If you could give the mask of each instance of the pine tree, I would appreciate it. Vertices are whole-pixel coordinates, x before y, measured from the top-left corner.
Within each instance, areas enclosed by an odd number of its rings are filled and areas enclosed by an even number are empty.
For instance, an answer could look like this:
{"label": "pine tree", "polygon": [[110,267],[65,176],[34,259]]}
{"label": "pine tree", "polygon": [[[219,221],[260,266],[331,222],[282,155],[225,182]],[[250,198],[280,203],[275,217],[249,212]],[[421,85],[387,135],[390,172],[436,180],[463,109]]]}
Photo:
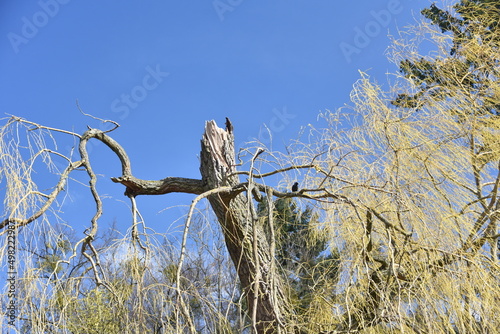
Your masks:
{"label": "pine tree", "polygon": [[499,91],[493,83],[497,80],[499,60],[490,56],[489,50],[497,50],[500,44],[500,5],[498,1],[484,0],[462,0],[453,7],[454,13],[439,8],[434,4],[421,11],[422,15],[429,20],[446,35],[451,35],[452,39],[448,59],[431,59],[421,58],[417,60],[405,59],[400,64],[400,71],[406,78],[411,79],[417,89],[416,94],[399,94],[393,102],[394,105],[410,108],[420,108],[430,99],[441,100],[456,96],[470,95],[471,103],[471,108],[464,110],[452,110],[458,114],[470,114],[496,116],[500,115]]}
{"label": "pine tree", "polygon": [[[337,249],[330,249],[327,243],[328,237],[325,233],[317,233],[313,227],[318,224],[318,218],[311,207],[306,207],[303,211],[299,209],[297,203],[291,198],[281,198],[274,201],[274,220],[276,244],[276,259],[281,273],[291,288],[291,292],[294,297],[297,313],[302,314],[310,308],[312,300],[317,293],[326,289],[329,297],[333,297],[333,289],[327,288],[337,283],[339,272],[339,254]],[[267,218],[267,201],[263,200],[258,207],[259,216],[263,219],[265,226],[269,226]]]}

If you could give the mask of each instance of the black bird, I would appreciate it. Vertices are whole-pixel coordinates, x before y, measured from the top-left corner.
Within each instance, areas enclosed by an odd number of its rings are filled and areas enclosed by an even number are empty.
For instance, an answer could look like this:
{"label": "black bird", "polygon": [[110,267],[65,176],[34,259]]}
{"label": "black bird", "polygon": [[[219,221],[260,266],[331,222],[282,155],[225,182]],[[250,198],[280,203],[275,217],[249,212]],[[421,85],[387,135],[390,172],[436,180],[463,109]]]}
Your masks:
{"label": "black bird", "polygon": [[232,133],[233,131],[233,126],[231,122],[228,117],[226,117],[226,121],[225,126],[226,124],[226,130],[228,133]]}
{"label": "black bird", "polygon": [[295,182],[292,187],[292,192],[297,192],[298,190],[298,182]]}

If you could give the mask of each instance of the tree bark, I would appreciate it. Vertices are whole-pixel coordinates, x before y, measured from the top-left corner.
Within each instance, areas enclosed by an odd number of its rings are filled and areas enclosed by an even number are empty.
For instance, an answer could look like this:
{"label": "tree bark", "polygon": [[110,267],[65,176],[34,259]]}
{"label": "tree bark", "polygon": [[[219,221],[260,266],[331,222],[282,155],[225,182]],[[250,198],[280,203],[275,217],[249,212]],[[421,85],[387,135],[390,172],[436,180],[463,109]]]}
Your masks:
{"label": "tree bark", "polygon": [[132,174],[129,160],[124,151],[119,144],[103,133],[94,133],[90,129],[83,138],[94,137],[104,142],[121,158],[123,176],[111,179],[126,186],[125,195],[134,197],[138,195],[157,195],[175,192],[199,194],[222,187],[227,187],[234,190],[209,195],[208,199],[222,228],[227,248],[238,275],[243,293],[246,297],[249,316],[254,310],[252,326],[255,332],[260,334],[279,333],[284,321],[286,302],[281,284],[280,276],[275,272],[271,248],[263,228],[260,224],[247,188],[246,194],[242,189],[235,169],[234,137],[231,126],[226,126],[226,130],[219,128],[214,121],[208,121],[201,142],[201,159],[200,164],[201,180],[172,177],[154,181],[137,179]]}
{"label": "tree bark", "polygon": [[[272,271],[272,261],[270,245],[262,227],[254,213],[253,204],[250,198],[241,191],[231,193],[221,193],[209,196],[208,199],[221,225],[228,251],[237,271],[243,292],[246,296],[249,314],[256,308],[256,313],[254,329],[258,333],[277,333],[281,327],[285,300],[280,285],[279,275]],[[206,123],[205,130],[201,143],[201,161],[200,170],[203,182],[207,185],[207,189],[213,189],[224,186],[236,187],[240,182],[235,170],[234,138],[231,128],[224,130],[218,127],[213,120]],[[254,254],[258,254],[257,259]],[[258,284],[254,283],[258,279]]]}

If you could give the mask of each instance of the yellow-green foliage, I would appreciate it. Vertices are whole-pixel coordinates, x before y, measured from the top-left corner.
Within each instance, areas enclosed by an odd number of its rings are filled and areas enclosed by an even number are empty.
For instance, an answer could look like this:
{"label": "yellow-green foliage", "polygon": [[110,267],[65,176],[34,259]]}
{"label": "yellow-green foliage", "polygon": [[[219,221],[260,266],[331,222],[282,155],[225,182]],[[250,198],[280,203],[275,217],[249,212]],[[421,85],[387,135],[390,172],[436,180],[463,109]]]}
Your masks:
{"label": "yellow-green foliage", "polygon": [[98,288],[88,291],[85,297],[71,302],[65,305],[67,317],[66,321],[67,329],[72,333],[93,333],[97,334],[104,333],[126,333],[128,329],[124,328],[125,322],[125,311],[115,299],[111,297],[110,293]]}

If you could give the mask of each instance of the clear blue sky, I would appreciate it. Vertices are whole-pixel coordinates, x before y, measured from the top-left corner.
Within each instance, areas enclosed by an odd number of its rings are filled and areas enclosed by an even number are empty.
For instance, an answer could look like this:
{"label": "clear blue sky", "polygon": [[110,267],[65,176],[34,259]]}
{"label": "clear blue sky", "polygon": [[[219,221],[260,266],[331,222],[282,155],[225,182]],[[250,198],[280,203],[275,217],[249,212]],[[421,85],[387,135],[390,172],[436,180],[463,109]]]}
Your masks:
{"label": "clear blue sky", "polygon": [[[198,164],[199,143],[206,120],[214,119],[222,126],[226,115],[233,121],[238,146],[250,138],[258,138],[268,145],[264,124],[272,131],[275,149],[281,150],[297,133],[301,127],[316,121],[319,110],[333,110],[349,102],[349,93],[361,70],[368,70],[370,75],[384,81],[386,72],[397,70],[383,55],[390,41],[387,34],[414,22],[422,8],[429,6],[430,1],[386,0],[332,1],[255,1],[235,0],[195,1],[88,1],[51,0],[31,1],[4,0],[0,5],[0,111],[50,126],[83,132],[87,126],[100,127],[99,123],[80,114],[75,105],[77,98],[84,111],[101,118],[117,120],[122,126],[111,135],[123,145],[131,157],[134,174],[140,178],[158,179],[170,176],[199,177]],[[104,162],[97,165],[102,192],[111,196],[114,202],[124,199],[122,186],[110,183],[109,176],[119,176],[120,170],[117,160],[103,157],[113,154],[101,146],[95,146],[91,156]],[[160,200],[140,199],[144,209],[155,213],[178,200],[188,205],[192,196],[167,196]]]}

